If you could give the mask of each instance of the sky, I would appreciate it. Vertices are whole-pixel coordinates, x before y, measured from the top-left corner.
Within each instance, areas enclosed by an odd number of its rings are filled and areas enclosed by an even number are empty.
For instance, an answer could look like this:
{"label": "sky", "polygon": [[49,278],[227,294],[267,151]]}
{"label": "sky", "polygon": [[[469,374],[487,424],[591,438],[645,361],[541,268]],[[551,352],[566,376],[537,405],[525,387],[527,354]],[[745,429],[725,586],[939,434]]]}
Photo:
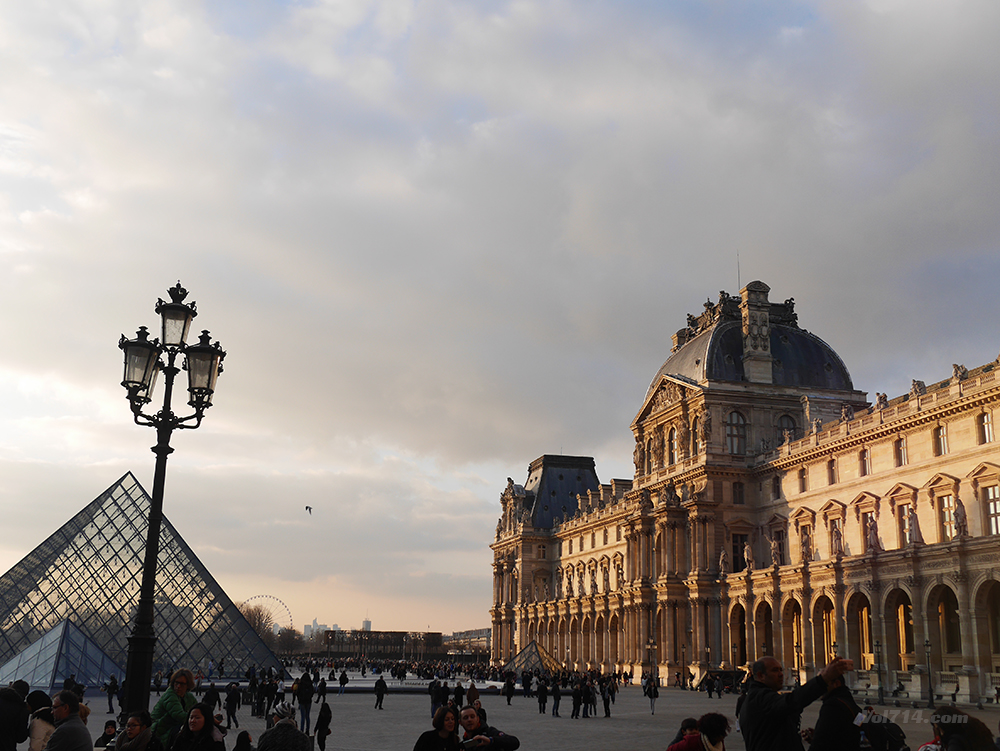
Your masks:
{"label": "sky", "polygon": [[800,325],[826,340],[844,359],[859,390],[900,395],[915,378],[930,383],[996,358],[1000,159],[1000,5],[990,0],[629,1],[243,0],[0,0],[0,509],[0,571],[5,571],[128,470],[152,487],[154,432],[132,423],[121,381],[120,335],[159,325],[152,307],[180,279],[199,308],[193,331],[208,329],[228,353],[212,407],[199,430],[174,433],[166,480],[165,513],[234,601],[269,594],[288,604],[297,628],[315,619],[328,625],[451,632],[490,625],[492,537],[507,476],[523,484],[530,461],[545,453],[594,456],[601,481],[632,477],[630,424],[687,313],[755,279],[770,284],[772,301],[794,297]]}

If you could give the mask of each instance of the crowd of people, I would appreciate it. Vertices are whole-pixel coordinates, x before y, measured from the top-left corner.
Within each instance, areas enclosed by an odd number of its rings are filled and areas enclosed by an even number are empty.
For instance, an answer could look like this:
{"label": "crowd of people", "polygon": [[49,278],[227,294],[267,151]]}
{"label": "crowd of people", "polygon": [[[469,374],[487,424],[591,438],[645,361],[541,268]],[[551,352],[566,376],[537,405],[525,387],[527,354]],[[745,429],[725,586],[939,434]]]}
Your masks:
{"label": "crowd of people", "polygon": [[[0,751],[17,751],[17,745],[28,740],[28,751],[88,751],[95,746],[116,751],[226,751],[229,732],[236,730],[232,751],[253,751],[253,740],[247,730],[239,731],[238,709],[247,703],[267,724],[257,743],[256,751],[311,751],[313,742],[325,751],[332,718],[325,688],[327,681],[316,666],[306,666],[288,690],[281,675],[249,675],[254,690],[231,681],[221,692],[213,682],[198,695],[198,681],[191,669],[174,670],[151,711],[131,712],[119,722],[109,719],[95,745],[85,723],[91,709],[82,702],[82,687],[71,677],[56,695],[31,690],[23,680],[0,689]],[[903,751],[908,748],[902,729],[869,707],[859,707],[843,676],[854,668],[851,660],[836,658],[812,679],[786,692],[783,665],[772,656],[753,662],[735,705],[735,729],[742,735],[747,751],[851,751],[870,748],[876,751]],[[418,737],[413,751],[446,751],[483,746],[509,751],[519,748],[519,738],[489,725],[474,678],[452,678],[458,671],[442,670],[427,681],[433,727]],[[537,670],[502,676],[504,698],[510,704],[520,683],[521,696],[536,699],[539,713],[559,718],[562,698],[571,700],[573,719],[599,716],[598,699],[609,718],[618,692],[632,681],[631,673],[601,674],[597,671]],[[952,706],[929,713],[928,738],[918,751],[998,751],[1000,743],[982,721]],[[699,718],[686,718],[666,751],[724,751],[726,738],[733,729],[730,718],[719,712],[707,712]],[[382,670],[395,679],[418,665],[365,665],[379,673],[374,683],[375,709],[382,709],[388,685]],[[639,681],[653,713],[660,686],[656,676],[644,674]],[[329,681],[343,690],[349,681],[347,665],[327,666]],[[802,711],[817,700],[820,704],[816,727],[801,729]],[[318,705],[318,714],[313,725],[312,710]],[[114,711],[109,690],[109,713]]]}

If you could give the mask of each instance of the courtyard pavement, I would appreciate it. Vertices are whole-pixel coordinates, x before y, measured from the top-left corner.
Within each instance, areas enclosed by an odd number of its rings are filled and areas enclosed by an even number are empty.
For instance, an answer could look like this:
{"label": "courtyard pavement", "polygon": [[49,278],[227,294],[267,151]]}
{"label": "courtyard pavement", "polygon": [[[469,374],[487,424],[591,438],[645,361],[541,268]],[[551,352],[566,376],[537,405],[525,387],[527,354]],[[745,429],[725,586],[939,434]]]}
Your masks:
{"label": "courtyard pavement", "polygon": [[[610,719],[603,717],[603,706],[598,702],[598,717],[570,720],[571,700],[562,699],[559,718],[551,717],[551,701],[546,715],[539,714],[537,700],[515,696],[510,707],[503,696],[483,695],[482,700],[490,724],[519,738],[523,749],[544,749],[548,751],[577,751],[581,748],[604,750],[627,748],[631,751],[663,751],[674,736],[682,719],[714,711],[727,715],[733,724],[736,695],[728,694],[721,699],[708,699],[706,694],[670,688],[661,689],[654,716],[640,686],[629,686],[620,691]],[[385,698],[383,711],[374,710],[374,694],[355,691],[338,696],[335,692],[327,697],[333,712],[332,732],[327,741],[327,751],[410,751],[420,733],[430,728],[430,702],[426,693],[393,693],[393,684],[390,680],[390,692]],[[905,707],[882,707],[883,714],[896,713],[894,719],[905,731],[912,751],[931,738],[928,709],[920,711]],[[99,735],[107,718],[105,703],[96,697],[88,701],[94,710],[88,725],[95,738]],[[983,711],[968,707],[961,708],[982,719],[995,735],[1000,717],[1000,708],[992,705]],[[264,729],[264,720],[250,717],[245,707],[238,714],[242,728],[250,732],[255,744]],[[802,727],[815,725],[820,705],[818,700],[803,713]],[[728,751],[741,751],[745,748],[742,737],[734,730],[725,741]],[[234,728],[227,738],[227,748],[233,748],[237,732]],[[312,722],[317,718],[318,707],[313,703]],[[353,688],[360,688],[361,679],[352,680]]]}

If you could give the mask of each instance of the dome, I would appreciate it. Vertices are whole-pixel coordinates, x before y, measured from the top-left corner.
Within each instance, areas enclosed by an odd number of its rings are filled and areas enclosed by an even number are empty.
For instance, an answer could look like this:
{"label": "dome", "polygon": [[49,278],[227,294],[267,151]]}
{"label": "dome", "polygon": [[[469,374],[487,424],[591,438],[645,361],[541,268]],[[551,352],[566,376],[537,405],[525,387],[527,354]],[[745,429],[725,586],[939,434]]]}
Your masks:
{"label": "dome", "polygon": [[[744,372],[744,350],[742,322],[732,307],[733,298],[728,298],[716,308],[706,304],[708,312],[700,318],[689,317],[690,328],[675,335],[676,349],[657,372],[646,394],[647,399],[665,374],[693,382],[718,381],[742,382],[750,380]],[[798,327],[791,299],[782,304],[772,304],[769,331],[769,354],[773,385],[806,389],[852,391],[853,383],[846,366],[834,350],[820,338]]]}

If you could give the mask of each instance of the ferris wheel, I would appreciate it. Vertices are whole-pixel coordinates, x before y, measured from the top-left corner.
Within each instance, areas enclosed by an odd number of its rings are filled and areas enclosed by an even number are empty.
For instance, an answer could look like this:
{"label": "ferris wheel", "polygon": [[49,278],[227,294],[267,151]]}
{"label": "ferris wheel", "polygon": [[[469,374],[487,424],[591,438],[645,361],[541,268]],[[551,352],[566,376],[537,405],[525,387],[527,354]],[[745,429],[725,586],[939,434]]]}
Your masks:
{"label": "ferris wheel", "polygon": [[276,597],[262,594],[253,596],[245,600],[244,604],[248,606],[253,606],[261,608],[269,614],[272,623],[280,629],[294,629],[291,611],[285,603]]}

